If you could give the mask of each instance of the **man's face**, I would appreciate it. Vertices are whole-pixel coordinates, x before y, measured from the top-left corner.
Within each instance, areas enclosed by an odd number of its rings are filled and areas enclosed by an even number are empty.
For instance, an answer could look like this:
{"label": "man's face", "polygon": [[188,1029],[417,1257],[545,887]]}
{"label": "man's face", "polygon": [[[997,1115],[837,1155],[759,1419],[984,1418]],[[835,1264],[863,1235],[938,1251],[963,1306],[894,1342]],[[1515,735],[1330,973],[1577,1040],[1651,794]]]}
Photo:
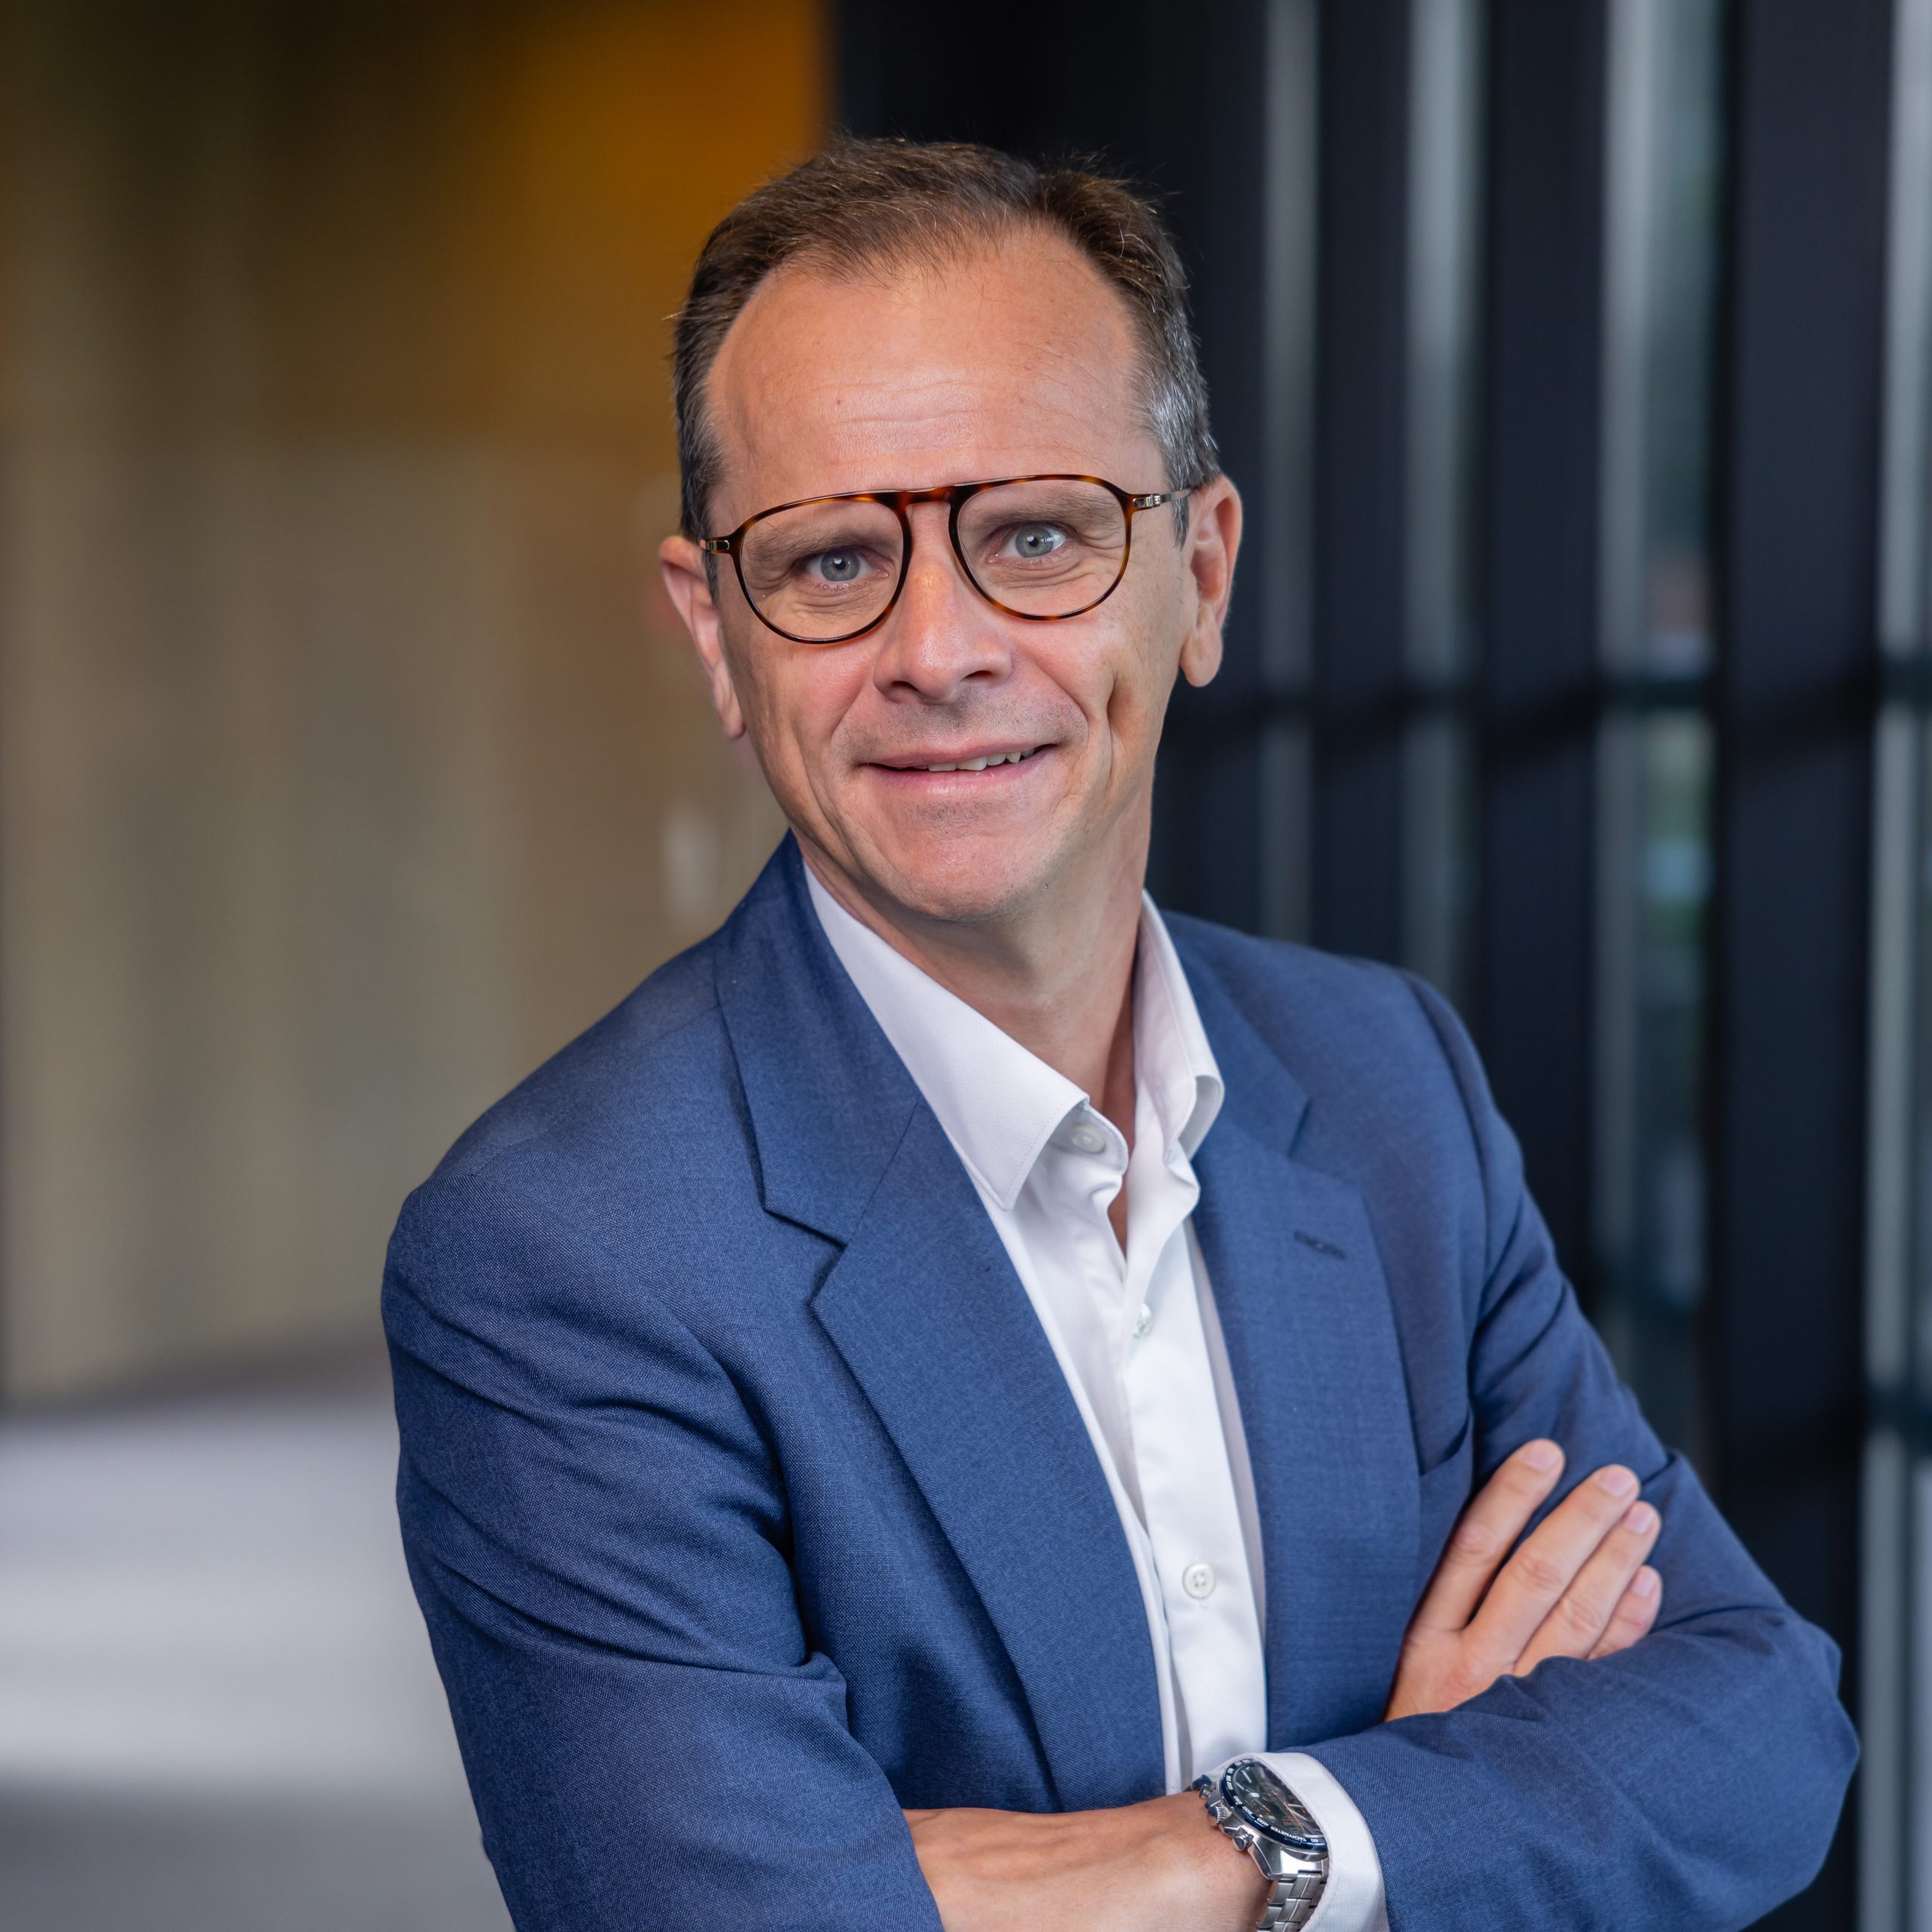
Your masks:
{"label": "man's face", "polygon": [[[1232,487],[1220,480],[1196,494],[1186,537],[1168,507],[1137,514],[1127,574],[1106,602],[1066,621],[1032,622],[995,608],[966,581],[949,542],[944,503],[913,506],[912,556],[900,598],[883,624],[860,638],[825,647],[790,642],[765,627],[746,604],[728,558],[720,558],[714,600],[693,545],[674,538],[663,549],[667,581],[699,647],[727,731],[747,731],[781,808],[822,870],[891,917],[967,922],[1018,915],[1080,872],[1143,867],[1155,752],[1177,669],[1201,683],[1214,674],[1240,518]],[[1068,243],[1028,232],[937,269],[839,279],[800,268],[761,285],[725,338],[708,392],[723,463],[709,520],[717,533],[772,505],[829,494],[1055,472],[1102,476],[1136,494],[1170,485],[1140,408],[1137,337],[1121,300]],[[1018,755],[980,771],[932,769]]]}

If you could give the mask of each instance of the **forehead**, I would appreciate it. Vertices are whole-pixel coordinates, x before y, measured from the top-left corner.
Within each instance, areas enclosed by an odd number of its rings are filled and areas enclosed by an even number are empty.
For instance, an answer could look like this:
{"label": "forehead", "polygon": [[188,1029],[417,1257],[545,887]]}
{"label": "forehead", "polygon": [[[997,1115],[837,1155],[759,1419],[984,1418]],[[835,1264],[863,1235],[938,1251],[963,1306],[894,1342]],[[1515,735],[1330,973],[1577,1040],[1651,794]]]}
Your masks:
{"label": "forehead", "polygon": [[896,488],[1053,470],[1099,474],[1132,491],[1159,488],[1158,452],[1143,419],[1137,337],[1124,299],[1069,242],[1029,231],[965,253],[943,265],[836,275],[803,266],[784,269],[761,285],[728,334],[711,373],[707,398],[722,464],[711,521],[724,529],[759,509],[801,497],[872,488]]}

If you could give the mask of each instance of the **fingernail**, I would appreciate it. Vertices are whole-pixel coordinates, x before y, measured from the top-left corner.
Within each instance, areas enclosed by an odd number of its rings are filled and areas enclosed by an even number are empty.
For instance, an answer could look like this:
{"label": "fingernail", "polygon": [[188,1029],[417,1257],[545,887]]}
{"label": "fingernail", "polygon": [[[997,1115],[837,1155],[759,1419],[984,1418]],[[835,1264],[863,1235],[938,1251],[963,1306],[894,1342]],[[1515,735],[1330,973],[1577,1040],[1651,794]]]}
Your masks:
{"label": "fingernail", "polygon": [[1638,1570],[1629,1587],[1632,1594],[1641,1598],[1647,1599],[1657,1595],[1660,1585],[1660,1578],[1658,1573],[1647,1566]]}
{"label": "fingernail", "polygon": [[1617,1466],[1611,1466],[1598,1471],[1594,1479],[1599,1487],[1614,1497],[1627,1497],[1635,1493],[1639,1486],[1635,1475],[1629,1469]]}
{"label": "fingernail", "polygon": [[1562,1451],[1555,1442],[1546,1440],[1537,1440],[1529,1444],[1523,1451],[1524,1460],[1530,1467],[1540,1472],[1546,1473],[1560,1467],[1563,1460]]}
{"label": "fingernail", "polygon": [[1640,1501],[1629,1509],[1623,1519],[1623,1527],[1634,1534],[1647,1534],[1654,1527],[1658,1520],[1657,1514],[1653,1506]]}

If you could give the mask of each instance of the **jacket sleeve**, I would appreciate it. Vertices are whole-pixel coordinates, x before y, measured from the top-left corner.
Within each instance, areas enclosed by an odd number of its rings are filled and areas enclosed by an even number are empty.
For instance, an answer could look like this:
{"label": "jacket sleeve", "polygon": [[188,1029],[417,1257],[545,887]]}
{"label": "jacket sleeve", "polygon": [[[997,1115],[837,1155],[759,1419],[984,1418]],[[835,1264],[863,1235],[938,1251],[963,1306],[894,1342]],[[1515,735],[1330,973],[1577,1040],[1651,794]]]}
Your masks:
{"label": "jacket sleeve", "polygon": [[939,1918],[888,1780],[850,1734],[841,1675],[808,1644],[792,1590],[784,1494],[768,1443],[719,1363],[623,1269],[523,1196],[492,1185],[482,1177],[433,1182],[411,1200],[391,1244],[383,1295],[402,1444],[398,1500],[408,1563],[447,1691],[488,1850],[518,1932],[711,1932],[718,1927],[939,1932]]}
{"label": "jacket sleeve", "polygon": [[1518,1146],[1497,1113],[1467,1037],[1438,996],[1416,986],[1460,1084],[1484,1180],[1488,1236],[1469,1362],[1478,1483],[1525,1440],[1547,1435],[1567,1451],[1566,1487],[1611,1460],[1632,1466],[1663,1520],[1652,1562],[1663,1578],[1659,1625],[1630,1650],[1598,1661],[1551,1660],[1445,1713],[1413,1717],[1306,1747],[1338,1780],[1367,1820],[1383,1866],[1392,1932],[1543,1932],[1644,1926],[1665,1932],[1709,1932],[1746,1925],[1810,1881],[1827,1849],[1856,1757],[1853,1731],[1835,1695],[1838,1654],[1828,1638],[1795,1614],[1745,1552],[1681,1457],[1663,1449],[1616,1375],[1556,1263],[1546,1229],[1525,1189]]}

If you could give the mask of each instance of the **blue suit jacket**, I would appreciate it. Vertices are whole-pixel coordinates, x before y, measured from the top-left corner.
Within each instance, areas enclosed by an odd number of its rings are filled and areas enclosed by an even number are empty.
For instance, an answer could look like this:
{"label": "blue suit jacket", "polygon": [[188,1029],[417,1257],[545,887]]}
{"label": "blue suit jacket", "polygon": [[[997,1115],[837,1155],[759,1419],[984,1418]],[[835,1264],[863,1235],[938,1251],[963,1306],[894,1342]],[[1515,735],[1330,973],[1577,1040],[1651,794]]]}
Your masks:
{"label": "blue suit jacket", "polygon": [[[1115,1807],[1159,1792],[1163,1755],[1152,1655],[1128,1548],[1072,1395],[964,1169],[823,938],[789,840],[721,932],[673,961],[483,1118],[404,1209],[384,1290],[404,1447],[398,1494],[405,1539],[497,1872],[522,1932],[724,1927],[937,1929],[900,1807]],[[1396,973],[1177,918],[1171,924],[1227,1086],[1224,1110],[1201,1149],[1197,1220],[1249,1439],[1265,1552],[1269,1747],[1311,1749],[1342,1780],[1374,1833],[1396,1929],[1738,1927],[1804,1883],[1823,1857],[1854,1757],[1829,1641],[1784,1607],[1678,1459],[1659,1447],[1577,1309],[1463,1032],[1432,992]],[[1633,1465],[1661,1513],[1662,1626],[1613,1660],[1550,1663],[1447,1714],[1380,1724],[1404,1626],[1471,1485],[1533,1435],[1563,1442],[1572,1480],[1611,1459]]]}

